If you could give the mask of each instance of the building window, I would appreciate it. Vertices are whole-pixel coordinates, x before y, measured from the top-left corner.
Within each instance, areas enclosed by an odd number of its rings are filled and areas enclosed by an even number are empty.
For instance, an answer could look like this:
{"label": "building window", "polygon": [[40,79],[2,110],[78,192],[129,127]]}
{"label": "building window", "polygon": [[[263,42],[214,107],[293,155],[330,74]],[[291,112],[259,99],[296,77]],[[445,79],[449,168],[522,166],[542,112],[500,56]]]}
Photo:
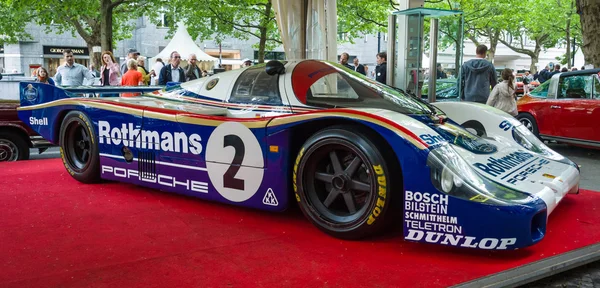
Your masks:
{"label": "building window", "polygon": [[368,41],[368,35],[365,35],[364,38],[364,43],[367,43]]}
{"label": "building window", "polygon": [[173,18],[172,16],[165,13],[163,13],[159,16],[159,20],[157,26],[157,27],[166,28],[171,27],[173,24]]}
{"label": "building window", "polygon": [[[281,60],[279,61],[285,60],[285,52],[273,51],[265,51],[265,55],[264,59],[267,60]],[[256,50],[254,50],[254,59],[258,59],[258,51]]]}

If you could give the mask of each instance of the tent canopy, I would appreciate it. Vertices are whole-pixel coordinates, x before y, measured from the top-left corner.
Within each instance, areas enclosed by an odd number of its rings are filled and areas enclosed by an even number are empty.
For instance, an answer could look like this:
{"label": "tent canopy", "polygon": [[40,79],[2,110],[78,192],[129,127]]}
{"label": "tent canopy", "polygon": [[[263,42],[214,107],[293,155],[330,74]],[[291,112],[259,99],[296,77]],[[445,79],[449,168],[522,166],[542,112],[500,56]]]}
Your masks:
{"label": "tent canopy", "polygon": [[187,29],[183,23],[178,23],[178,28],[175,34],[167,46],[155,56],[151,58],[150,63],[154,63],[157,58],[161,58],[166,64],[170,57],[170,55],[173,51],[177,51],[181,56],[181,60],[188,60],[190,54],[196,54],[198,61],[218,61],[218,58],[213,57],[207,54],[196,44],[187,31]]}

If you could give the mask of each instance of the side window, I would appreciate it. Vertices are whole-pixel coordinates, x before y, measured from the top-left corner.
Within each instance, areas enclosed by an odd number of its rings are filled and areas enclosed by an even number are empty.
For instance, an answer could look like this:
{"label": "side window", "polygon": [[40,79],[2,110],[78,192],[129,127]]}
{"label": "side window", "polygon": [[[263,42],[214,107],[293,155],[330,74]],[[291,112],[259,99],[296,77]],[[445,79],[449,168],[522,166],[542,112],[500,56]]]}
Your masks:
{"label": "side window", "polygon": [[539,86],[532,91],[530,92],[530,96],[543,98],[547,98],[549,86],[551,81],[549,80],[547,80]]}
{"label": "side window", "polygon": [[576,76],[566,77],[562,77],[559,82],[559,89],[557,97],[559,99],[591,99],[591,84],[592,82],[591,75],[578,75]]}
{"label": "side window", "polygon": [[264,67],[257,68],[252,69],[248,69],[239,76],[236,82],[231,96],[228,102],[235,103],[260,104],[269,105],[278,105],[282,104],[279,88],[278,79],[279,81],[279,75],[275,75],[273,76],[266,74]]}
{"label": "side window", "polygon": [[600,100],[600,80],[598,76],[599,75],[595,75],[591,78],[593,78],[593,98],[599,100]]}

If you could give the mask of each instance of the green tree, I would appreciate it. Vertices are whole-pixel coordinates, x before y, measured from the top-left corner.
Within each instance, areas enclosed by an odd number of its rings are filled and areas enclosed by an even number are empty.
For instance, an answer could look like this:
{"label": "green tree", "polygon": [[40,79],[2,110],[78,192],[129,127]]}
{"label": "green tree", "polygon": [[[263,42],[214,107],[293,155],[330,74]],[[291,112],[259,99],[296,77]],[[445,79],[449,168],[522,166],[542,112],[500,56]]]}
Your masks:
{"label": "green tree", "polygon": [[0,2],[0,15],[6,15],[0,18],[0,30],[5,35],[0,39],[0,43],[14,43],[20,40],[32,39],[25,29],[27,24],[31,23],[44,26],[46,32],[69,33],[75,36],[77,34],[85,41],[90,53],[90,57],[98,68],[100,63],[99,55],[93,55],[92,46],[101,46],[103,50],[112,51],[114,43],[119,40],[130,38],[134,24],[130,21],[144,14],[155,18],[160,7],[169,1],[162,0],[47,0],[43,1],[31,0],[5,0]]}
{"label": "green tree", "polygon": [[[512,21],[508,22],[503,37],[499,37],[499,41],[515,52],[530,56],[531,60],[530,68],[531,74],[537,71],[536,65],[539,61],[539,55],[541,51],[556,46],[560,39],[564,39],[564,35],[556,24],[564,11],[557,9],[555,1],[537,0],[520,1],[518,0],[510,0],[505,2],[507,4],[504,11],[512,16]],[[525,48],[532,43],[533,49]],[[522,13],[526,11],[529,13]]]}
{"label": "green tree", "polygon": [[270,0],[175,0],[170,2],[171,12],[175,14],[177,20],[185,22],[189,32],[193,39],[200,38],[201,40],[214,39],[219,43],[226,37],[232,37],[243,40],[247,40],[253,37],[259,38],[259,42],[254,46],[258,51],[258,63],[264,63],[265,50],[270,50],[281,44],[274,11]]}
{"label": "green tree", "polygon": [[582,49],[586,64],[592,64],[596,67],[600,67],[600,36],[598,32],[600,29],[600,23],[598,20],[598,15],[600,15],[600,2],[595,0],[577,0],[577,12],[580,16],[581,30],[583,42]]}

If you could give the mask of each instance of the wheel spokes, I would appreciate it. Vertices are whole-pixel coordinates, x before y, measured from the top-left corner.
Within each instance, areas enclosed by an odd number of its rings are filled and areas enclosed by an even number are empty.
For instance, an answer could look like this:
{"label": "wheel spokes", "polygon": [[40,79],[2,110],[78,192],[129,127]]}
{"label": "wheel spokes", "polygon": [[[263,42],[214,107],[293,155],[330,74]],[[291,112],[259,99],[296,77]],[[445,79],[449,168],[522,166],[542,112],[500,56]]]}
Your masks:
{"label": "wheel spokes", "polygon": [[89,154],[89,149],[83,149],[83,153],[82,154],[81,159],[83,162],[87,162],[87,160],[89,156],[90,152]]}
{"label": "wheel spokes", "polygon": [[355,156],[355,157],[345,170],[345,173],[350,177],[352,177],[360,165],[362,161],[361,160],[358,156]]}
{"label": "wheel spokes", "polygon": [[329,193],[323,204],[325,205],[325,207],[329,208],[329,207],[334,201],[340,193],[337,189],[332,188]]}
{"label": "wheel spokes", "polygon": [[82,140],[86,141],[87,143],[90,139],[89,136],[85,128],[85,127],[82,126],[81,129]]}
{"label": "wheel spokes", "polygon": [[356,213],[356,207],[354,202],[354,198],[352,194],[350,193],[344,193],[343,196],[345,202],[348,209],[351,214]]}
{"label": "wheel spokes", "polygon": [[333,179],[334,176],[333,175],[321,172],[316,172],[315,175],[315,179],[328,183],[331,183]]}
{"label": "wheel spokes", "polygon": [[344,171],[335,151],[331,151],[329,154],[331,163],[334,169],[334,174],[340,174]]}
{"label": "wheel spokes", "polygon": [[370,184],[361,182],[356,180],[352,180],[352,181],[350,184],[350,189],[352,190],[356,190],[365,192],[369,192],[371,190],[371,186]]}

